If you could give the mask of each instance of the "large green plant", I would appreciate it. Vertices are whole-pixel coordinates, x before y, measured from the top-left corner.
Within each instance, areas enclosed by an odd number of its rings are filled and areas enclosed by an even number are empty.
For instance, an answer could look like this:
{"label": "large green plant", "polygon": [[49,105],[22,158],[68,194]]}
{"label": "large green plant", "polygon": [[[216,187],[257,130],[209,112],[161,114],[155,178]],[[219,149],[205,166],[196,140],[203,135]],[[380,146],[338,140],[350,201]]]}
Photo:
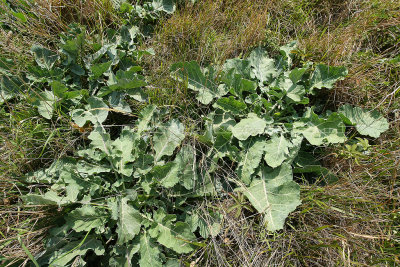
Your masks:
{"label": "large green plant", "polygon": [[322,88],[331,89],[336,81],[341,80],[346,76],[347,70],[343,67],[336,67],[319,64],[315,65],[310,62],[301,66],[293,66],[293,60],[297,43],[293,42],[280,48],[280,53],[276,59],[269,58],[266,52],[260,48],[255,49],[247,59],[229,59],[219,71],[211,66],[203,69],[194,61],[174,64],[171,68],[173,77],[186,83],[188,87],[197,93],[196,98],[201,104],[210,106],[212,111],[205,119],[205,133],[198,138],[210,146],[208,157],[213,160],[208,171],[212,172],[223,162],[229,161],[236,176],[231,179],[237,190],[242,191],[259,213],[263,214],[269,231],[282,230],[286,216],[300,204],[300,189],[298,184],[293,181],[293,169],[298,172],[318,172],[330,176],[328,170],[317,166],[310,155],[301,150],[305,143],[317,146],[346,142],[345,125],[355,125],[360,134],[376,137],[389,128],[387,121],[376,111],[370,112],[366,110],[348,105],[341,107],[338,112],[326,111],[318,114],[315,107],[309,105],[310,99]]}
{"label": "large green plant", "polygon": [[[221,69],[202,68],[195,62],[176,63],[171,69],[173,77],[186,82],[188,87],[197,93],[196,98],[208,113],[194,131],[175,118],[170,118],[167,112],[152,105],[145,107],[133,127],[124,127],[116,138],[112,138],[103,125],[109,111],[102,98],[114,87],[105,85],[96,93],[87,98],[88,106],[71,112],[74,121],[79,125],[91,122],[95,128],[88,137],[90,144],[85,148],[78,151],[76,157],[58,160],[48,169],[39,171],[26,177],[26,182],[47,185],[45,190],[38,189],[24,198],[26,203],[57,205],[63,214],[57,222],[57,226],[50,231],[45,252],[36,258],[40,264],[53,266],[92,263],[116,266],[129,265],[151,266],[178,265],[179,254],[191,252],[204,245],[199,239],[217,235],[220,228],[221,215],[210,209],[207,217],[195,209],[204,198],[224,197],[227,191],[241,191],[259,213],[263,215],[268,231],[282,230],[286,218],[300,203],[300,187],[293,179],[293,172],[318,171],[325,174],[330,172],[315,163],[303,149],[305,145],[322,146],[346,141],[345,124],[354,125],[361,134],[375,137],[388,128],[387,121],[377,113],[346,105],[340,108],[338,112],[316,112],[316,108],[309,106],[309,98],[322,88],[331,88],[336,80],[343,79],[347,72],[345,68],[309,64],[293,67],[293,57],[294,43],[281,48],[280,55],[275,59],[270,59],[262,49],[255,49],[247,59],[232,59],[227,61]],[[112,63],[106,59],[97,65],[101,71],[92,70],[95,80],[106,72]],[[126,89],[123,84],[130,84],[129,77],[135,77],[135,72],[128,69],[120,75],[122,91]]]}
{"label": "large green plant", "polygon": [[[89,42],[82,28],[77,25],[72,25],[69,32],[61,36],[60,49],[57,53],[37,45],[33,46],[31,50],[34,55],[37,65],[30,67],[27,76],[30,82],[30,86],[35,89],[31,94],[32,104],[38,108],[39,114],[48,119],[52,118],[56,111],[60,114],[70,113],[80,127],[82,120],[77,118],[85,112],[82,109],[87,102],[86,109],[91,110],[95,108],[108,108],[123,112],[130,112],[130,106],[125,102],[125,98],[132,98],[142,102],[145,98],[140,87],[146,85],[145,78],[140,74],[142,70],[138,63],[141,57],[150,52],[137,50],[135,45],[137,32],[135,27],[122,26],[119,31],[109,29],[102,43]],[[84,113],[89,117],[91,111]]]}
{"label": "large green plant", "polygon": [[118,138],[112,140],[101,124],[97,123],[89,138],[91,142],[88,148],[78,151],[77,158],[66,158],[55,162],[49,169],[37,172],[27,177],[27,182],[47,184],[51,187],[43,194],[30,194],[23,199],[28,203],[56,205],[60,207],[65,215],[60,221],[58,227],[51,230],[45,253],[36,260],[41,264],[48,264],[52,266],[64,266],[73,262],[85,263],[83,257],[89,249],[97,255],[95,262],[113,266],[123,266],[138,263],[142,266],[160,266],[165,263],[177,266],[179,254],[190,252],[203,244],[197,242],[195,232],[206,238],[218,232],[220,217],[215,212],[210,221],[206,221],[193,207],[195,200],[213,193],[212,181],[205,179],[198,167],[194,144],[186,140],[185,127],[180,121],[173,119],[162,124],[163,113],[151,104],[143,110],[135,128],[123,128]]}

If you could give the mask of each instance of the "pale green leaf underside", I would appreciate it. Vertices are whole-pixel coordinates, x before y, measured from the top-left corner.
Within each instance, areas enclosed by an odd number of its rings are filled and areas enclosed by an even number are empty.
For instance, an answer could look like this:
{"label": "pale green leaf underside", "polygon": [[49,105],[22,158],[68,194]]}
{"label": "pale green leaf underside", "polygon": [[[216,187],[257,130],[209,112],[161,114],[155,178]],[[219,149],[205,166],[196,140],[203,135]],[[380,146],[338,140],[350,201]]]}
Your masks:
{"label": "pale green leaf underside", "polygon": [[96,229],[104,227],[106,219],[103,213],[100,209],[97,209],[89,205],[84,206],[76,209],[69,213],[66,219],[67,223],[77,232],[87,232],[92,229]]}
{"label": "pale green leaf underside", "polygon": [[52,69],[52,68],[54,64],[59,58],[59,56],[55,53],[50,50],[47,49],[37,45],[33,45],[31,49],[31,50],[34,54],[36,63],[42,68],[44,68],[48,70]]}
{"label": "pale green leaf underside", "polygon": [[99,256],[104,254],[105,250],[103,246],[101,241],[98,240],[93,237],[87,237],[82,244],[81,241],[76,241],[68,243],[67,245],[60,250],[54,252],[52,256],[49,260],[51,266],[68,266],[69,262],[78,256],[84,256],[91,249],[95,254]]}
{"label": "pale green leaf underside", "polygon": [[173,250],[178,253],[188,253],[194,250],[190,243],[193,240],[195,240],[195,237],[191,231],[190,227],[187,223],[181,222],[176,222],[175,225],[169,224],[163,224],[159,223],[158,226],[159,235],[158,236],[157,241],[163,245]]}

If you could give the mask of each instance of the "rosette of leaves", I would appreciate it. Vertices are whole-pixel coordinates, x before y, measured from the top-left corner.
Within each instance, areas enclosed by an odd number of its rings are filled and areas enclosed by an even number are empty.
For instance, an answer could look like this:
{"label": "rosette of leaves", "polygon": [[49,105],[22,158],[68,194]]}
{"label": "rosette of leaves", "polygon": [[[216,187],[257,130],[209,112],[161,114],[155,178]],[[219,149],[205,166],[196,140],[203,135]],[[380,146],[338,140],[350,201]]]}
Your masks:
{"label": "rosette of leaves", "polygon": [[257,211],[263,215],[268,230],[273,231],[283,228],[285,219],[300,203],[300,187],[293,179],[293,166],[296,172],[318,172],[331,176],[327,169],[315,167],[315,162],[311,160],[309,166],[297,157],[304,144],[320,146],[346,142],[345,124],[356,125],[356,129],[362,134],[376,137],[388,128],[388,123],[380,114],[346,105],[337,112],[328,111],[322,114],[317,114],[314,107],[309,107],[309,98],[317,94],[320,89],[331,89],[336,81],[344,79],[347,73],[346,68],[307,63],[302,66],[293,64],[296,46],[293,42],[280,48],[280,54],[275,58],[270,58],[262,48],[257,48],[245,59],[236,58],[227,60],[221,69],[210,66],[202,69],[196,61],[176,63],[171,68],[172,77],[186,83],[187,87],[196,93],[196,100],[214,110],[205,119],[205,133],[198,138],[210,146],[209,157],[213,162],[209,172],[215,171],[222,161],[229,161],[238,178],[234,182],[237,190],[242,191]]}
{"label": "rosette of leaves", "polygon": [[84,29],[74,24],[67,33],[62,34],[59,46],[59,50],[55,52],[41,46],[35,45],[30,49],[35,57],[35,65],[31,66],[27,75],[30,87],[34,89],[31,94],[31,103],[38,108],[39,114],[50,120],[56,112],[63,114],[70,112],[72,116],[76,113],[75,109],[82,109],[85,103],[89,104],[88,97],[97,97],[102,99],[108,108],[122,112],[128,112],[132,111],[125,99],[129,98],[139,101],[145,101],[146,97],[141,88],[146,85],[145,79],[142,74],[142,69],[138,64],[141,57],[146,54],[151,54],[147,51],[136,50],[137,27],[122,26],[118,31],[109,29],[102,44],[89,42],[85,35]]}
{"label": "rosette of leaves", "polygon": [[197,167],[195,150],[189,141],[184,141],[186,137],[184,124],[175,119],[163,122],[163,113],[151,104],[143,110],[134,128],[124,127],[117,138],[113,140],[98,121],[88,138],[91,142],[86,149],[78,150],[76,158],[66,158],[57,161],[48,169],[38,171],[26,177],[26,182],[47,185],[47,189],[24,196],[25,203],[52,205],[58,206],[63,215],[57,221],[57,227],[50,230],[45,251],[35,258],[40,265],[59,266],[72,266],[88,264],[119,266],[179,266],[179,254],[191,252],[203,244],[196,241],[199,236],[206,238],[210,235],[216,235],[219,230],[220,215],[211,211],[210,220],[206,220],[192,207],[196,202],[209,193],[204,190],[206,182]]}

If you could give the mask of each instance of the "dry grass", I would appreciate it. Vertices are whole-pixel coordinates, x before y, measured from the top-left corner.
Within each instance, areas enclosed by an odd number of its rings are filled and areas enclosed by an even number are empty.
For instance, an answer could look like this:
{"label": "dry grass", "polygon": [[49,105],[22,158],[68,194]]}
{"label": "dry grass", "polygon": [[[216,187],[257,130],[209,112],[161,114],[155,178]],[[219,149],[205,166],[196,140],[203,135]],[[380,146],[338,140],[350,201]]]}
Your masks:
{"label": "dry grass", "polygon": [[267,19],[268,21],[268,8],[265,1],[259,0],[255,1],[245,0],[241,1],[225,0],[204,0],[195,5],[188,4],[183,9],[178,11],[170,18],[161,23],[157,29],[154,37],[149,45],[155,48],[157,57],[150,62],[153,70],[162,71],[172,63],[184,60],[196,60],[202,64],[217,63],[222,63],[228,58],[239,56],[247,51],[252,47],[261,44],[265,38]]}
{"label": "dry grass", "polygon": [[[69,25],[73,23],[78,23],[85,26],[89,37],[98,34],[102,34],[103,30],[121,23],[121,19],[114,11],[110,0],[91,0],[87,1],[81,0],[42,0],[29,2],[21,0],[12,0],[7,2],[9,2],[14,11],[22,13],[26,19],[25,23],[12,15],[9,8],[4,2],[0,2],[0,9],[5,11],[0,17],[0,21],[5,27],[0,27],[0,46],[2,50],[2,55],[6,54],[10,57],[14,58],[18,56],[28,56],[30,47],[34,44],[39,44],[50,48],[58,41],[60,32],[67,31]],[[29,3],[25,6],[24,2]],[[25,64],[20,65],[25,66]]]}

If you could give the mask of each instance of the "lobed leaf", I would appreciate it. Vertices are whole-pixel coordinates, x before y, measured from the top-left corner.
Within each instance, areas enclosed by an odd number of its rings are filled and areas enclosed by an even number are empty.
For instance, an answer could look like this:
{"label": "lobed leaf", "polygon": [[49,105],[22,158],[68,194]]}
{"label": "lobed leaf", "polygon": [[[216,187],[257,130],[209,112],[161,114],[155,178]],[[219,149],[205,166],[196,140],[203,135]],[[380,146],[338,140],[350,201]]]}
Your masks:
{"label": "lobed leaf", "polygon": [[347,76],[348,72],[348,70],[344,67],[339,67],[329,66],[321,64],[318,64],[315,69],[311,77],[310,82],[310,92],[314,94],[316,89],[326,88],[330,89],[333,87],[334,83],[340,80],[342,80]]}
{"label": "lobed leaf", "polygon": [[359,133],[363,135],[367,135],[376,138],[380,136],[384,132],[389,129],[389,124],[385,118],[376,110],[370,111],[363,109],[359,107],[354,107],[347,104],[340,107],[338,111],[344,120],[346,124],[354,125]]}
{"label": "lobed leaf", "polygon": [[259,118],[256,114],[252,113],[248,113],[248,118],[244,119],[243,119],[232,128],[232,130],[233,136],[240,140],[245,140],[249,138],[251,136],[255,136],[264,133],[267,123],[264,119]]}
{"label": "lobed leaf", "polygon": [[294,211],[296,207],[300,204],[300,186],[292,180],[293,178],[292,170],[290,165],[284,164],[281,167],[277,168],[270,172],[266,168],[262,168],[261,171],[260,179],[254,179],[249,187],[243,187],[242,191],[252,204],[255,209],[260,213],[264,215],[264,219],[267,224],[267,230],[274,231],[282,229],[284,225],[285,220],[290,212]]}

